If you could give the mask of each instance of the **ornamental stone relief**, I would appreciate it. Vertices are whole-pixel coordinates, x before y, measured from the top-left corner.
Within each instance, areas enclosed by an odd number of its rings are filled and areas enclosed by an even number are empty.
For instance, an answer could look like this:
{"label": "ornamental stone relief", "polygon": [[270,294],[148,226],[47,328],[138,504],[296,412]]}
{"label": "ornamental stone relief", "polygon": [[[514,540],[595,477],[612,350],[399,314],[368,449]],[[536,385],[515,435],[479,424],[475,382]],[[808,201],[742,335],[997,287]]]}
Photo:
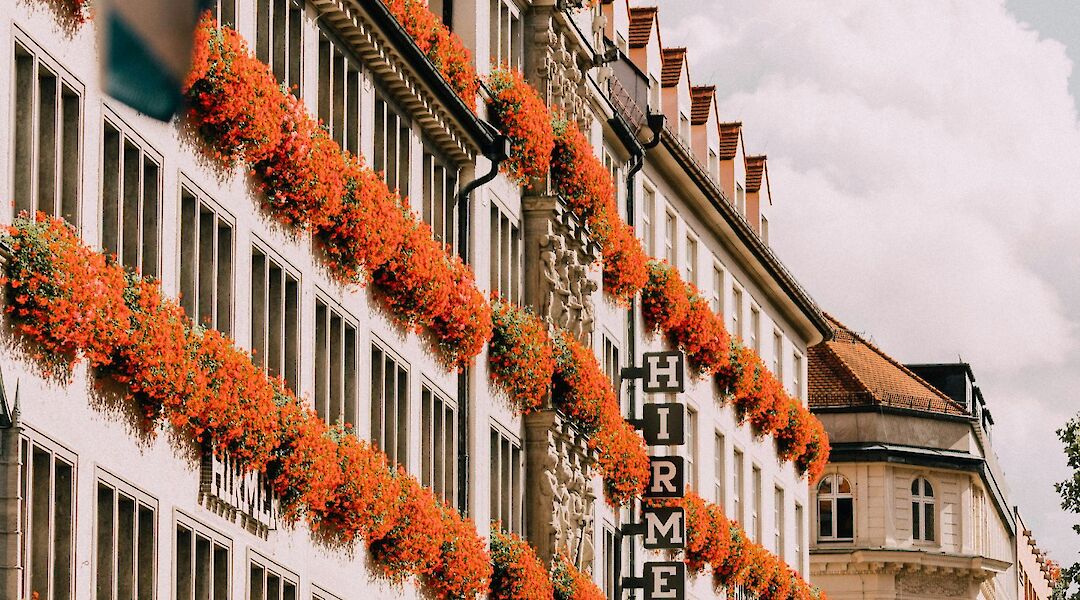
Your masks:
{"label": "ornamental stone relief", "polygon": [[592,115],[588,107],[588,90],[585,72],[591,65],[593,59],[579,48],[571,33],[563,30],[557,6],[553,3],[544,6],[538,1],[528,13],[526,23],[527,30],[525,55],[526,75],[541,94],[550,107],[560,109],[573,121],[586,130],[591,123]]}
{"label": "ornamental stone relief", "polygon": [[525,418],[526,436],[526,471],[530,480],[527,489],[532,490],[527,499],[528,537],[542,560],[550,561],[557,552],[562,552],[584,572],[590,573],[594,555],[593,538],[593,518],[596,495],[592,483],[595,454],[588,449],[587,439],[573,428],[552,409],[532,413]]}
{"label": "ornamental stone relief", "polygon": [[979,587],[973,584],[972,578],[962,573],[929,572],[922,570],[912,570],[906,569],[897,575],[897,589],[899,598],[958,598],[975,598]]}

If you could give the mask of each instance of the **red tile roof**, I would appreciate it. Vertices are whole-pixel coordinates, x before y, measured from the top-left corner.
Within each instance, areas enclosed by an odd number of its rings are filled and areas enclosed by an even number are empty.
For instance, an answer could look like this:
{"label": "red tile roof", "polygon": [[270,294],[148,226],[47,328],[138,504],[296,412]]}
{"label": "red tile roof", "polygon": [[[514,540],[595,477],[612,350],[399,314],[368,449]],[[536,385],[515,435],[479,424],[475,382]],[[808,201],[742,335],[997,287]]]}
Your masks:
{"label": "red tile roof", "polygon": [[692,125],[700,125],[705,124],[708,120],[710,112],[713,108],[716,88],[715,86],[695,86],[691,88],[692,107],[691,114],[691,121]]}
{"label": "red tile roof", "polygon": [[686,59],[686,47],[678,47],[674,48],[662,48],[662,60],[661,83],[662,87],[670,87],[678,84],[685,69]]}
{"label": "red tile roof", "polygon": [[659,9],[655,6],[646,6],[644,7],[631,7],[629,10],[629,44],[631,48],[638,48],[646,46],[649,43]]}
{"label": "red tile roof", "polygon": [[756,155],[746,157],[746,189],[747,193],[756,192],[760,190],[764,172],[766,169],[766,155]]}
{"label": "red tile roof", "polygon": [[819,408],[858,406],[882,406],[907,409],[938,414],[967,415],[965,408],[935,388],[898,362],[830,316],[825,315],[834,328],[832,339],[810,348],[808,352],[809,368],[809,404],[812,409]]}
{"label": "red tile roof", "polygon": [[731,160],[735,158],[737,151],[739,138],[742,126],[742,122],[733,122],[729,123],[722,123],[719,125],[720,133],[720,160]]}

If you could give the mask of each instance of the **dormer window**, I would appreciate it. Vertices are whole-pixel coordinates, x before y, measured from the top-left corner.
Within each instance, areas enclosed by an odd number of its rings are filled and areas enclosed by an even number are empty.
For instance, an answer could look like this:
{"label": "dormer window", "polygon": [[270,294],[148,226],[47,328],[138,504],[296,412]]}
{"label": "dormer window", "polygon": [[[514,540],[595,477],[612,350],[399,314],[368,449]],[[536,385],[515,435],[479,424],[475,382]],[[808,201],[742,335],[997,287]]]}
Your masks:
{"label": "dormer window", "polygon": [[679,112],[679,135],[683,142],[685,144],[689,145],[691,140],[690,120],[685,113]]}
{"label": "dormer window", "polygon": [[717,153],[714,149],[710,148],[708,151],[708,171],[710,176],[714,181],[719,182],[720,165],[719,164],[719,157]]}
{"label": "dormer window", "polygon": [[765,216],[761,216],[760,223],[760,237],[762,241],[767,245],[769,244],[769,221]]}
{"label": "dormer window", "polygon": [[735,207],[739,213],[745,215],[746,205],[745,189],[742,184],[736,183],[735,197],[734,200]]}

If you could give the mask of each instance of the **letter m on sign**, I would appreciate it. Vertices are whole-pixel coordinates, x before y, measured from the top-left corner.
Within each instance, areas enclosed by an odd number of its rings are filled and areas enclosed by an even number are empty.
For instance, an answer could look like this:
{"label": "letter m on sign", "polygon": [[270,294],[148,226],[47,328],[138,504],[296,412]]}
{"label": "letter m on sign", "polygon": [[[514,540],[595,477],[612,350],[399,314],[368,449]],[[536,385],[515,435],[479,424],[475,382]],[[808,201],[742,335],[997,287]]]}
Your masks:
{"label": "letter m on sign", "polygon": [[662,352],[649,352],[643,353],[643,367],[644,375],[643,392],[648,393],[680,393],[684,391],[685,370],[683,353],[678,351],[666,351]]}

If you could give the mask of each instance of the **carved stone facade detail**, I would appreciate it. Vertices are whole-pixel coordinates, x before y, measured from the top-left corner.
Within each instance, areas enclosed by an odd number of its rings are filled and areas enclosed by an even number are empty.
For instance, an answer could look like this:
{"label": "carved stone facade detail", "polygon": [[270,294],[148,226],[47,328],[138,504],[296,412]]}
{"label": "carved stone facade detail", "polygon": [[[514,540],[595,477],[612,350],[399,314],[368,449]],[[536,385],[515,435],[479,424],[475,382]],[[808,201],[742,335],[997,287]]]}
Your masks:
{"label": "carved stone facade detail", "polygon": [[588,441],[552,409],[547,409],[525,416],[526,440],[526,470],[529,480],[526,512],[528,516],[527,535],[542,560],[550,561],[558,551],[563,553],[586,573],[591,572],[594,555],[593,538],[593,512],[596,495],[593,490],[592,468],[595,463],[595,454],[588,449]]}
{"label": "carved stone facade detail", "polygon": [[592,58],[577,38],[577,32],[565,25],[566,17],[560,11],[557,2],[535,2],[526,19],[525,72],[531,83],[539,90],[549,106],[560,109],[569,118],[587,131],[593,118],[588,106],[588,83],[584,73],[592,66]]}

